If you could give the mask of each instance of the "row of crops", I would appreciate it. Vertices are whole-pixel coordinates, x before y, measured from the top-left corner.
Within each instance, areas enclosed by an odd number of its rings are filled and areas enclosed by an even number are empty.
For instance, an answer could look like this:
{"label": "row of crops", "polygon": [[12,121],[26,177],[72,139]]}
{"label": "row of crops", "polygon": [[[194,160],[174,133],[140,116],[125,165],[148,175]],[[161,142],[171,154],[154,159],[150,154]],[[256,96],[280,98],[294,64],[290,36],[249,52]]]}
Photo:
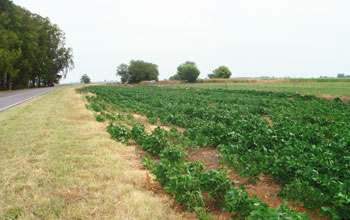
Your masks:
{"label": "row of crops", "polygon": [[[100,121],[109,120],[110,124],[107,129],[113,138],[125,142],[133,139],[149,154],[159,156],[154,161],[148,157],[144,159],[144,165],[149,168],[166,191],[186,207],[200,213],[206,209],[208,198],[202,195],[207,194],[217,202],[222,209],[234,213],[233,218],[248,219],[309,219],[306,215],[291,211],[285,203],[277,210],[271,209],[258,198],[249,196],[243,186],[237,188],[223,169],[205,170],[200,162],[190,162],[186,160],[184,148],[193,147],[216,147],[220,153],[220,162],[253,181],[258,181],[261,174],[269,175],[283,185],[278,194],[281,198],[303,202],[306,209],[319,210],[320,215],[328,216],[334,219],[350,219],[350,128],[350,105],[343,103],[338,99],[330,101],[310,96],[303,96],[287,93],[277,93],[257,91],[213,90],[190,90],[152,87],[94,86],[80,89],[80,92],[91,92],[97,96],[88,96],[89,107],[96,112],[96,119]],[[148,134],[142,125],[131,121],[131,112],[147,116],[149,123],[159,120],[164,124],[175,125],[186,129],[181,133],[174,127],[169,131],[159,128]]]}

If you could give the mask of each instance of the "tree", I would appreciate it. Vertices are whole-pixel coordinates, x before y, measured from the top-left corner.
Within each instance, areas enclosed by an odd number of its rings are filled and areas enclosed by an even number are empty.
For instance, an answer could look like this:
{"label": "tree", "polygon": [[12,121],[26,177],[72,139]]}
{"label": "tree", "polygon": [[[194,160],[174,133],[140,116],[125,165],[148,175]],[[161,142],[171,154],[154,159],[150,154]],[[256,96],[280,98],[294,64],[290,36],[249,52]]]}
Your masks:
{"label": "tree", "polygon": [[181,80],[183,80],[191,83],[196,81],[198,77],[200,74],[200,72],[195,63],[190,61],[188,61],[182,64],[177,67],[177,74]]}
{"label": "tree", "polygon": [[90,78],[87,74],[83,74],[85,75],[82,75],[80,82],[85,84],[89,84],[91,82]]}
{"label": "tree", "polygon": [[121,63],[123,64],[120,64],[117,68],[117,75],[116,73],[117,77],[119,75],[121,78],[121,82],[124,83],[128,82],[128,81],[130,77],[128,68],[129,68],[127,64]]}
{"label": "tree", "polygon": [[224,66],[220,66],[220,67],[214,70],[213,73],[214,74],[210,74],[207,76],[211,79],[216,78],[230,78],[231,74],[232,74],[228,67]]}
{"label": "tree", "polygon": [[180,76],[178,74],[174,74],[176,75],[170,77],[169,80],[181,80]]}
{"label": "tree", "polygon": [[49,19],[42,17],[14,4],[11,0],[0,0],[0,90],[17,89],[31,87],[53,86],[55,84],[59,83],[60,79],[66,76],[67,72],[74,67],[72,49],[65,47],[65,33],[61,31],[57,25],[51,23]]}
{"label": "tree", "polygon": [[145,62],[141,60],[136,60],[138,61],[131,60],[129,66],[125,64],[121,64],[117,69],[117,75],[121,76],[121,81],[123,82],[134,83],[138,83],[142,81],[149,80],[154,80],[158,81],[158,77],[159,73],[158,71],[158,67],[156,64]]}

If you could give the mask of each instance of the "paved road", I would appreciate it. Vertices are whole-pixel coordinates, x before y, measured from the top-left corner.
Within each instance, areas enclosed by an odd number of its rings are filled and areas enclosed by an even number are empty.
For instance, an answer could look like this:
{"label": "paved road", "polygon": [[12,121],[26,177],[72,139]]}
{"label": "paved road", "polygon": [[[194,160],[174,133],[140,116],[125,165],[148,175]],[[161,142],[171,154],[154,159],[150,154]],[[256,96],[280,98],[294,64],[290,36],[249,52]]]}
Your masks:
{"label": "paved road", "polygon": [[61,87],[50,87],[48,88],[44,88],[30,89],[18,91],[2,94],[0,94],[0,112],[22,103],[26,101],[46,93],[56,89],[63,88]]}

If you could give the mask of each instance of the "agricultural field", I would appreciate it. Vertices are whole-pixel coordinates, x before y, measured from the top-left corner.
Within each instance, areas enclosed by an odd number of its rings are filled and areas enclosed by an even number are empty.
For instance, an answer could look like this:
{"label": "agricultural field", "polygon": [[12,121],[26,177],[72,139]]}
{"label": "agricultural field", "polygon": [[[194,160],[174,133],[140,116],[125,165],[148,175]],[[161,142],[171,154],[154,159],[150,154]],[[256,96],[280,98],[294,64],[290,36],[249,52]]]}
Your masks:
{"label": "agricultural field", "polygon": [[237,81],[233,82],[228,80],[226,84],[225,81],[219,82],[212,82],[196,83],[166,84],[158,84],[159,87],[191,88],[208,89],[221,89],[244,90],[270,91],[275,92],[287,92],[299,94],[304,95],[312,95],[324,97],[328,98],[331,97],[335,97],[350,98],[350,82],[343,80],[334,81],[328,80],[330,81],[323,80],[319,81],[313,80],[314,81],[299,80],[298,79],[279,82],[278,80],[273,81],[273,80],[246,81]]}
{"label": "agricultural field", "polygon": [[[129,145],[137,145],[144,151],[143,158],[144,167],[150,170],[167,194],[171,195],[176,201],[195,213],[202,219],[210,218],[212,212],[220,212],[235,219],[350,219],[350,134],[350,105],[342,102],[339,98],[328,100],[309,95],[304,96],[292,93],[245,90],[202,89],[195,90],[138,86],[94,86],[78,89],[88,100],[87,108],[93,111],[97,121],[108,123],[107,130],[112,138]],[[271,186],[263,190],[253,189],[267,181]],[[268,196],[275,197],[276,204],[269,200]]]}

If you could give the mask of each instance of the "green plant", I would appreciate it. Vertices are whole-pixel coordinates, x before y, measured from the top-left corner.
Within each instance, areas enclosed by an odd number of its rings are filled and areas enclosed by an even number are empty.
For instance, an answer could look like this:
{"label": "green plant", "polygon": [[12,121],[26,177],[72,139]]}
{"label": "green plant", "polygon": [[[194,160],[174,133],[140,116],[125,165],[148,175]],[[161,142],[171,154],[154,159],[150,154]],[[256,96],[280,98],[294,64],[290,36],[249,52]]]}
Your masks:
{"label": "green plant", "polygon": [[96,121],[100,122],[104,122],[105,120],[105,118],[100,114],[96,114],[95,112],[94,116],[96,120]]}
{"label": "green plant", "polygon": [[121,126],[113,125],[113,123],[110,123],[108,127],[107,125],[107,130],[109,134],[110,132],[111,137],[117,140],[123,142],[121,143],[125,143],[129,144],[130,135],[130,131],[125,127]]}

